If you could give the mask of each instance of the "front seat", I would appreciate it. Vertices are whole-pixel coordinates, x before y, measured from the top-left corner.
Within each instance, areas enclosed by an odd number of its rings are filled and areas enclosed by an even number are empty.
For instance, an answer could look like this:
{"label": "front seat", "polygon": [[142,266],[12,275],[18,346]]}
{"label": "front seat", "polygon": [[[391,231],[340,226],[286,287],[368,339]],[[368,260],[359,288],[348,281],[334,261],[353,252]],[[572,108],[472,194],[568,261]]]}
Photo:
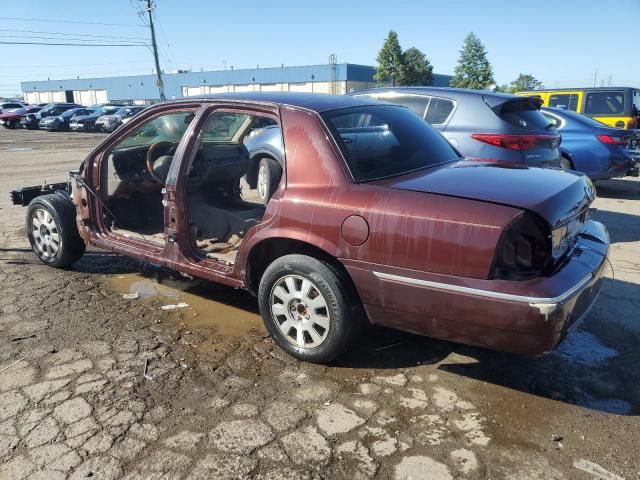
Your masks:
{"label": "front seat", "polygon": [[153,172],[158,178],[162,180],[162,184],[165,185],[173,157],[172,155],[162,155],[156,159],[153,163]]}

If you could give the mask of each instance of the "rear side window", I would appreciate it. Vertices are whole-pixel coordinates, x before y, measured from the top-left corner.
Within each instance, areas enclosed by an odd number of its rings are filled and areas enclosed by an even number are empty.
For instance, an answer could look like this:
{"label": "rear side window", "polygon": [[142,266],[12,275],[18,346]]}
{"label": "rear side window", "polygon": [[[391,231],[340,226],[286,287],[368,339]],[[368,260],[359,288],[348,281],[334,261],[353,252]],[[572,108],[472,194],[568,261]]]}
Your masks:
{"label": "rear side window", "polygon": [[577,111],[578,101],[578,94],[552,94],[549,99],[549,107],[562,107],[573,111]]}
{"label": "rear side window", "polygon": [[622,114],[624,111],[624,97],[623,92],[617,91],[619,92],[599,92],[589,93],[586,95],[585,108],[585,114],[602,114],[607,115]]}
{"label": "rear side window", "polygon": [[339,146],[355,180],[361,182],[401,175],[447,162],[458,160],[459,156],[447,141],[424,121],[408,109],[396,106],[379,105],[379,106],[358,107],[326,112],[322,116]]}
{"label": "rear side window", "polygon": [[529,130],[547,130],[550,123],[540,111],[534,105],[527,101],[510,101],[503,106],[500,112],[500,117],[505,121],[511,125]]}
{"label": "rear side window", "polygon": [[384,101],[391,103],[402,105],[408,107],[421,117],[424,118],[427,107],[429,104],[430,97],[421,96],[415,95],[401,95],[397,96],[389,97],[382,96],[376,97],[377,100]]}
{"label": "rear side window", "polygon": [[429,104],[425,119],[430,124],[436,125],[445,123],[454,108],[454,102],[450,100],[434,97]]}

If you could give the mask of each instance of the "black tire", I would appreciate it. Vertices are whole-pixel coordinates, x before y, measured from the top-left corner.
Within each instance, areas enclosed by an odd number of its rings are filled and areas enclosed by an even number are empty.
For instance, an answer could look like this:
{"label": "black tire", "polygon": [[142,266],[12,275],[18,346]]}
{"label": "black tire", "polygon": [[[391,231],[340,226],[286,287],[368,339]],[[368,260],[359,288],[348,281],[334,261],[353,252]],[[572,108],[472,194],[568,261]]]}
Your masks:
{"label": "black tire", "polygon": [[563,155],[562,155],[560,160],[562,168],[568,170],[575,170],[573,163],[567,156]]}
{"label": "black tire", "polygon": [[[258,190],[258,196],[263,204],[267,204],[273,194],[279,185],[282,175],[282,168],[276,160],[268,157],[264,157],[259,161],[257,174],[256,187]],[[261,182],[265,182],[262,185]]]}
{"label": "black tire", "polygon": [[[55,193],[37,197],[31,201],[27,209],[26,224],[26,229],[30,244],[34,252],[43,263],[58,268],[66,268],[82,257],[87,247],[79,234],[76,222],[76,210],[71,200],[65,193]],[[56,238],[51,234],[57,234]]]}
{"label": "black tire", "polygon": [[[328,264],[310,256],[293,254],[278,258],[268,266],[261,279],[258,291],[258,298],[261,315],[268,331],[277,344],[291,356],[304,361],[314,363],[325,363],[334,359],[347,348],[363,326],[363,315],[360,302],[351,284],[340,271]],[[278,297],[278,290],[288,279],[298,283],[291,293],[290,301]],[[303,301],[312,298],[312,303],[321,296],[319,305],[324,302],[325,308],[313,308]],[[328,327],[323,333],[321,326],[309,318],[312,316],[317,319],[321,318]],[[321,340],[316,346],[312,344],[311,327]],[[297,325],[304,325],[301,329],[303,338],[301,347],[298,338]],[[278,309],[282,314],[273,313],[272,305],[284,305]],[[301,323],[295,319],[296,314],[307,319]],[[307,289],[307,296],[303,291],[303,285],[312,285]],[[303,284],[305,279],[311,284]],[[299,310],[299,305],[303,305],[303,309]],[[299,293],[298,300],[294,297]],[[288,334],[283,332],[288,328]]]}

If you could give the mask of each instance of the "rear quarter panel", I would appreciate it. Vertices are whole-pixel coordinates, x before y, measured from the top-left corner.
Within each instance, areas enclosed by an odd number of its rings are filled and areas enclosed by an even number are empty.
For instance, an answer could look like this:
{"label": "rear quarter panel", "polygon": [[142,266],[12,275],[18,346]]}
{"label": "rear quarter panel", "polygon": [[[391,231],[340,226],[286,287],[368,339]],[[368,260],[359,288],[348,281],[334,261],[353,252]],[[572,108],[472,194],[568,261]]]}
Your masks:
{"label": "rear quarter panel", "polygon": [[[401,268],[468,277],[486,278],[490,270],[496,245],[503,228],[520,211],[515,208],[442,195],[400,190],[368,184],[355,184],[351,179],[343,158],[316,114],[293,109],[282,109],[282,119],[286,156],[286,177],[268,205],[262,224],[248,234],[238,257],[238,265],[244,265],[252,247],[264,239],[276,237],[300,240],[318,247],[334,257],[344,260],[353,260],[372,265],[388,265]],[[342,235],[342,223],[353,214],[364,219],[368,232],[362,245],[352,245]]]}

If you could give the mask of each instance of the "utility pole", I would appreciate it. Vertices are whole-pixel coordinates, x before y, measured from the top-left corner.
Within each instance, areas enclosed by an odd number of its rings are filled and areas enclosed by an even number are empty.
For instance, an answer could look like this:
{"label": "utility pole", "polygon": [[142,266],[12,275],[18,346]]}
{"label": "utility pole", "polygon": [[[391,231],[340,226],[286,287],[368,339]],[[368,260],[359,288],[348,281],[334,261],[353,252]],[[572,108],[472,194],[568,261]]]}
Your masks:
{"label": "utility pole", "polygon": [[147,10],[151,35],[152,45],[154,57],[156,72],[157,80],[157,84],[159,92],[160,101],[165,101],[166,99],[164,92],[164,87],[160,67],[159,60],[158,51],[153,20],[152,14],[153,6],[152,0],[146,0],[147,6],[146,10]]}
{"label": "utility pole", "polygon": [[594,77],[593,86],[595,89],[597,81],[597,76],[598,72],[597,67],[594,72]]}

